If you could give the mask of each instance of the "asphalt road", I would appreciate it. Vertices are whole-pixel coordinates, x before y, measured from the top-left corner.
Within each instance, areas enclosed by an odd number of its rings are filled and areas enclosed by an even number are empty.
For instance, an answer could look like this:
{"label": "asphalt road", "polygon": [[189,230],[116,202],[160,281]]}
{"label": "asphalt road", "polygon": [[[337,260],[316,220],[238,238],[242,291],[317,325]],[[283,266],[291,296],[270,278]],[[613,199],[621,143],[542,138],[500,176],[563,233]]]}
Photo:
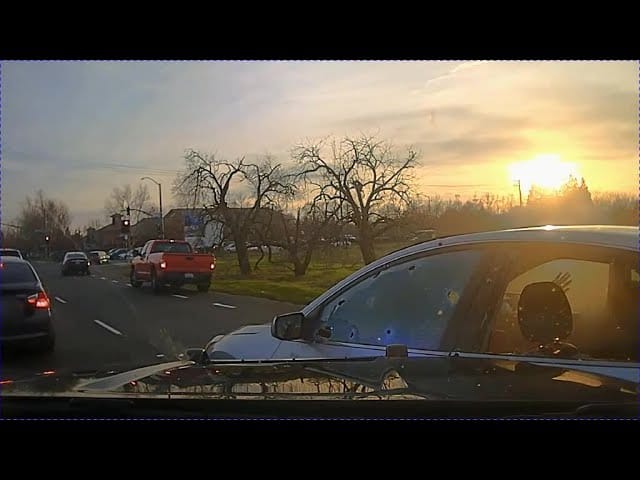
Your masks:
{"label": "asphalt road", "polygon": [[52,298],[56,336],[56,347],[54,352],[46,354],[25,350],[8,353],[3,351],[0,367],[0,379],[41,373],[48,370],[83,371],[126,365],[139,366],[175,360],[177,354],[190,347],[201,347],[215,335],[232,331],[244,325],[268,323],[275,315],[299,309],[296,305],[259,298],[232,295],[214,292],[200,293],[192,286],[158,295],[153,294],[147,283],[140,289],[131,287],[122,272],[122,266],[116,264],[91,267],[91,276],[61,276],[59,264],[33,262]]}

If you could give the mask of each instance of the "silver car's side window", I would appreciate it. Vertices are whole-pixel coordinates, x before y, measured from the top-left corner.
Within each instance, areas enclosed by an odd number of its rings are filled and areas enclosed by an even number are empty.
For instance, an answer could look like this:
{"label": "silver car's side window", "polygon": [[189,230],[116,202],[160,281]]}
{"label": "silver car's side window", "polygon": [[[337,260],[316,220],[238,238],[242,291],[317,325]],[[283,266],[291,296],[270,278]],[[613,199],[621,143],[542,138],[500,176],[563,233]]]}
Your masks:
{"label": "silver car's side window", "polygon": [[439,348],[445,330],[482,255],[480,250],[467,250],[439,254],[418,258],[380,270],[346,290],[323,308],[320,318],[322,326],[330,331],[330,341],[334,341],[374,345],[404,344],[411,348],[434,349]]}
{"label": "silver car's side window", "polygon": [[[489,353],[521,355],[532,355],[604,360],[638,361],[638,303],[637,256],[622,260],[616,259],[607,260],[607,256],[603,255],[591,260],[560,257],[533,265],[508,283],[494,322],[488,347]],[[561,331],[553,341],[528,334],[526,326],[528,309],[523,304],[523,294],[525,289],[540,282],[552,282],[558,286],[566,300],[568,307],[566,331]],[[538,303],[544,308],[538,314],[540,322],[546,322],[543,326],[548,331],[558,322],[558,313],[553,310],[551,300],[546,296],[541,296]]]}

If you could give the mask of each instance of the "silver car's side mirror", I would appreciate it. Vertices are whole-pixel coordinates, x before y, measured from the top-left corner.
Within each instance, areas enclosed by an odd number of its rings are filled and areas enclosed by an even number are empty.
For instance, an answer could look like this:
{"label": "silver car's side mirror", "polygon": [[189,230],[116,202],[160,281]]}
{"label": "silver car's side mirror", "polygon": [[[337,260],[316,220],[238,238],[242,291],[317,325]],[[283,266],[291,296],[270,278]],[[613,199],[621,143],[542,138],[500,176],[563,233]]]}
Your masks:
{"label": "silver car's side mirror", "polygon": [[303,338],[303,325],[305,318],[301,312],[295,312],[276,316],[273,320],[271,328],[271,332],[272,336],[281,340],[295,340]]}

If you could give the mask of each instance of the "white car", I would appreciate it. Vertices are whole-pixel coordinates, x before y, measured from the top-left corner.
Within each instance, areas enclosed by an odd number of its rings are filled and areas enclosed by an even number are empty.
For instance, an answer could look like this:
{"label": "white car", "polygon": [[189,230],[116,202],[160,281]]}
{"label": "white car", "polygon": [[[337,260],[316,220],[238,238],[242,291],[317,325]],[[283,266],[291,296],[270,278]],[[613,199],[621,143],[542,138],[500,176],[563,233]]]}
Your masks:
{"label": "white car", "polygon": [[594,226],[553,227],[547,226],[471,234],[435,239],[394,252],[364,267],[340,282],[297,312],[276,317],[271,324],[246,326],[228,334],[215,336],[204,348],[204,358],[213,361],[229,359],[264,360],[385,356],[391,344],[411,356],[471,356],[490,353],[497,359],[532,358],[539,362],[577,362],[587,369],[616,369],[617,375],[639,377],[638,353],[638,227]]}

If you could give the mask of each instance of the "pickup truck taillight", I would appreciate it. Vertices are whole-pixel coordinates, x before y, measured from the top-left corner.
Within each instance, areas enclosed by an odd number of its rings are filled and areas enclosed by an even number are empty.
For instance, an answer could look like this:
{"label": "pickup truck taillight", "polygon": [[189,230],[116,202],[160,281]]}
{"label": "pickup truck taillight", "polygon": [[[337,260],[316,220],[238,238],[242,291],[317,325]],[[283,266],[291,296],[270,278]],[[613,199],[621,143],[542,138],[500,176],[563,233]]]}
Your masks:
{"label": "pickup truck taillight", "polygon": [[159,265],[161,269],[166,269],[167,265],[165,260],[161,261]]}

